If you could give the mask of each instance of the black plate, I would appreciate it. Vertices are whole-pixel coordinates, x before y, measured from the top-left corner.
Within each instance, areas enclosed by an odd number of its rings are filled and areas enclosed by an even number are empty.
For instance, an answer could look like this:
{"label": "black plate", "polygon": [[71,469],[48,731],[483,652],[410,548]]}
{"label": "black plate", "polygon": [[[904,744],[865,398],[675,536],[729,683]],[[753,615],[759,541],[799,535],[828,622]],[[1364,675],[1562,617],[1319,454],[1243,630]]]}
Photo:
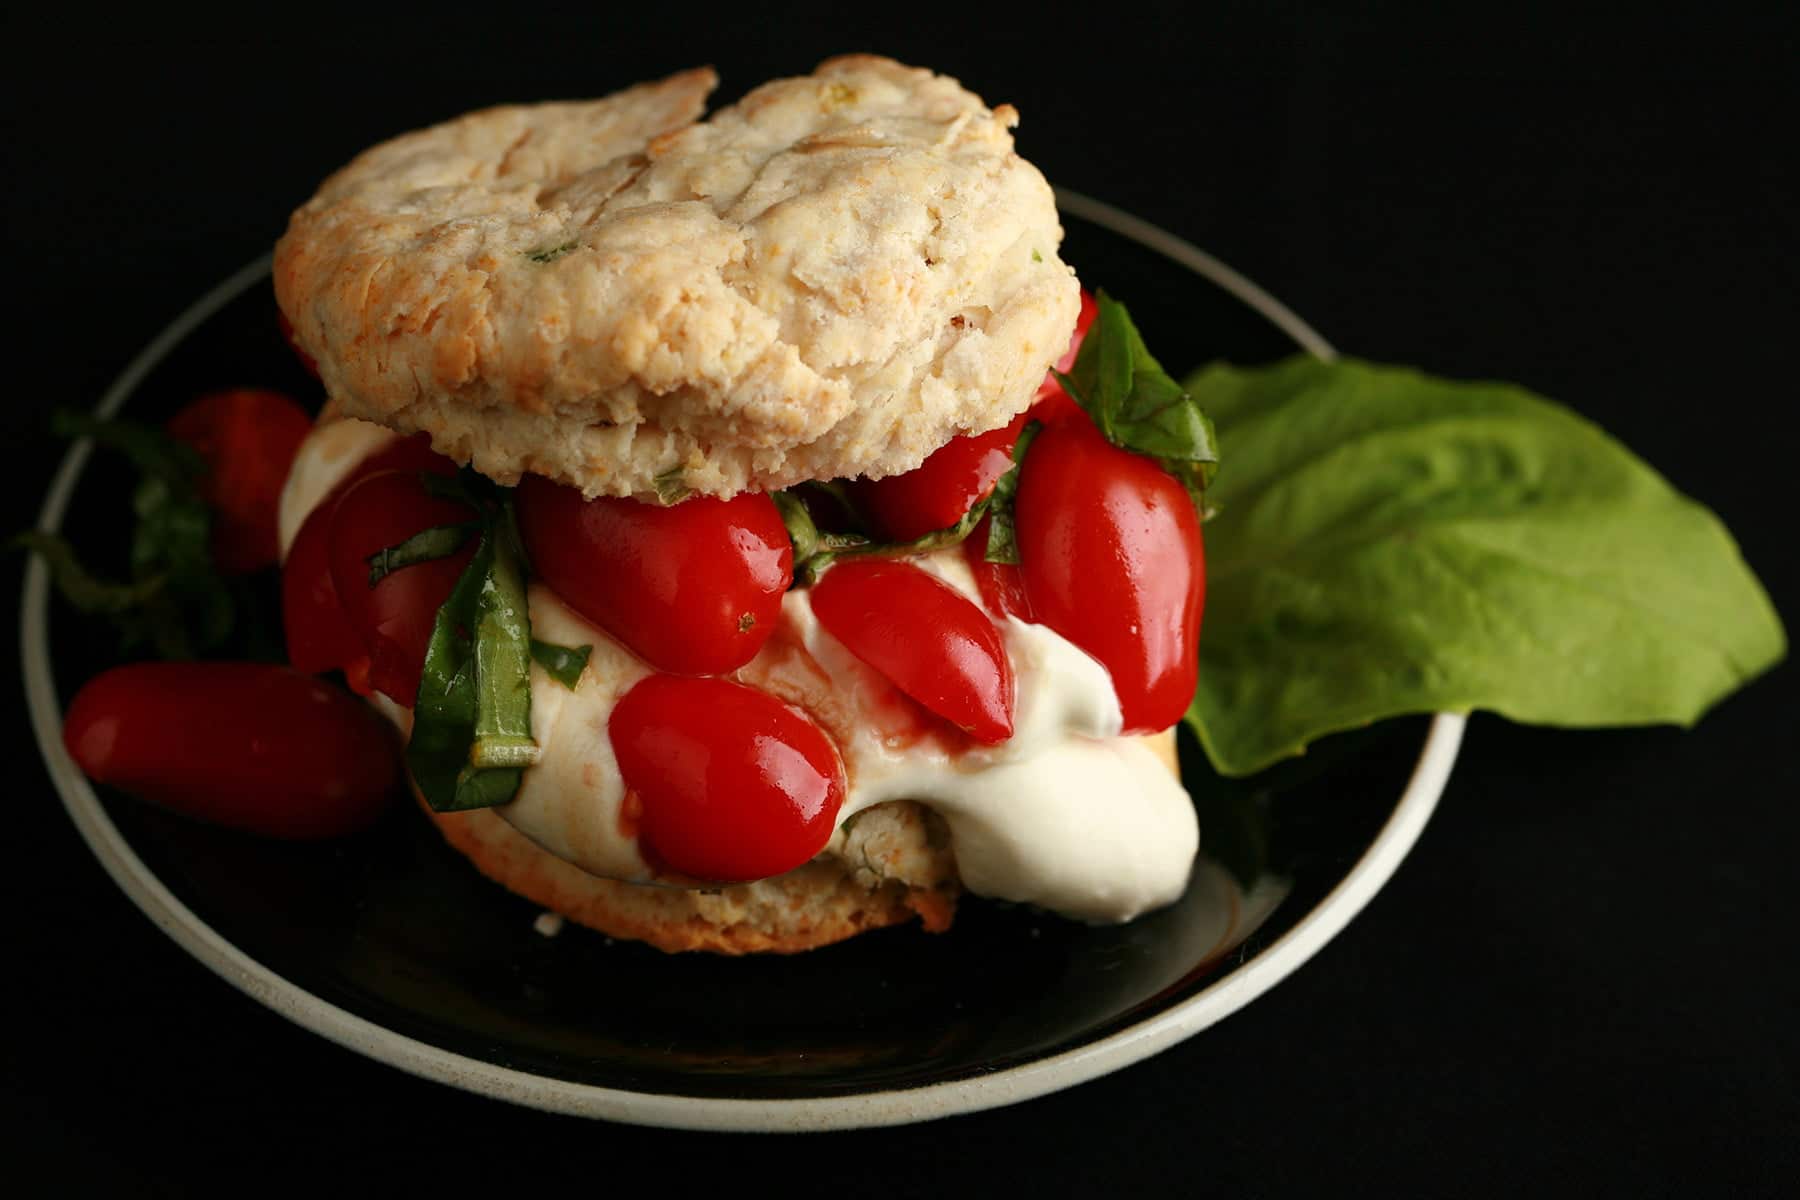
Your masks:
{"label": "black plate", "polygon": [[[798,957],[735,959],[667,955],[571,927],[552,939],[533,930],[539,909],[480,878],[409,806],[399,805],[368,835],[337,845],[280,845],[205,827],[113,795],[96,808],[53,744],[45,752],[78,824],[127,891],[208,965],[296,1019],[371,1053],[454,1082],[535,1104],[633,1119],[629,1104],[583,1104],[578,1084],[650,1095],[782,1102],[936,1086],[922,1116],[1019,1097],[956,1088],[1024,1064],[1092,1047],[1167,1016],[1252,964],[1338,890],[1392,817],[1416,761],[1427,722],[1399,722],[1311,756],[1307,770],[1229,790],[1206,771],[1191,740],[1181,746],[1189,787],[1203,799],[1203,842],[1263,845],[1281,881],[1265,880],[1256,897],[1280,903],[1246,942],[1217,945],[1221,876],[1214,870],[1176,906],[1123,927],[1090,928],[1022,908],[969,899],[948,935],[891,929]],[[1258,362],[1294,352],[1295,341],[1219,283],[1093,220],[1077,218],[1078,197],[1065,199],[1066,255],[1086,280],[1125,300],[1165,364],[1183,369],[1216,358]],[[138,381],[122,380],[128,415],[157,421],[203,390],[239,385],[270,386],[304,398],[318,393],[279,338],[267,276],[250,270],[237,291],[183,332]],[[127,500],[120,472],[86,471],[75,488],[64,524],[79,545],[118,543]],[[111,659],[110,640],[57,606],[49,644],[56,695],[65,697]],[[246,979],[197,928],[202,925],[274,976]],[[1061,1079],[1045,1073],[1022,1094],[1033,1094],[1129,1061],[1147,1049]],[[150,896],[124,845],[192,917]],[[662,1108],[643,1119],[714,1124],[704,1102],[684,1116]],[[35,695],[40,732],[54,731],[55,697]],[[491,1067],[512,1068],[546,1084],[497,1081]],[[868,1110],[842,1123],[901,1118]],[[456,1056],[431,1055],[379,1031]],[[1128,219],[1095,210],[1092,216],[1118,226]]]}

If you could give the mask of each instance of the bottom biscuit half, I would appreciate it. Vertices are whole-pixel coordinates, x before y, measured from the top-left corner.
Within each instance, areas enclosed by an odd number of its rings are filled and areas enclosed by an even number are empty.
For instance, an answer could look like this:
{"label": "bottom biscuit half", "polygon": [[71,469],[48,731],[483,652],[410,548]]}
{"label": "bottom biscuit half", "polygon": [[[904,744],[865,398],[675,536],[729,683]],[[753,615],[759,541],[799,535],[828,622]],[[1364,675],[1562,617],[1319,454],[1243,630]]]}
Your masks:
{"label": "bottom biscuit half", "polygon": [[[544,850],[491,809],[451,813],[426,812],[448,842],[493,882],[575,923],[616,938],[641,941],[667,952],[702,951],[728,955],[803,952],[873,930],[918,919],[926,931],[941,932],[951,927],[961,889],[947,832],[934,812],[907,800],[866,809],[846,823],[840,854],[821,857],[781,876],[709,890],[628,883],[594,876]],[[1173,730],[1143,739],[1173,772],[1177,771]]]}

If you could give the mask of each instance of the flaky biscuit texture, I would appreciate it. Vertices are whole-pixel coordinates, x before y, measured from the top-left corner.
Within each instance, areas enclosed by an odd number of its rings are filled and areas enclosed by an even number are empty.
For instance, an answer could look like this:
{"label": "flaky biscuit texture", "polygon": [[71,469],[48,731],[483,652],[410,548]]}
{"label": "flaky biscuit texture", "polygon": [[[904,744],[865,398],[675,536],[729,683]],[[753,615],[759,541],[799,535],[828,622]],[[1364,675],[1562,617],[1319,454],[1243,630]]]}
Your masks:
{"label": "flaky biscuit texture", "polygon": [[823,857],[777,877],[702,891],[631,883],[596,877],[542,850],[492,810],[443,813],[426,812],[452,847],[467,857],[482,873],[511,891],[574,922],[613,937],[645,942],[667,952],[704,951],[729,955],[803,952],[879,928],[916,920],[933,933],[951,926],[959,893],[952,859],[940,840],[928,842],[928,817],[917,805],[900,803],[869,810],[853,820],[868,827],[864,843],[873,856],[852,861]]}
{"label": "flaky biscuit texture", "polygon": [[595,495],[735,494],[809,480],[906,472],[955,434],[993,429],[1024,409],[1068,338],[1079,306],[1076,280],[1056,255],[1061,235],[1050,187],[1013,149],[1011,107],[991,109],[952,79],[866,55],[828,60],[811,76],[773,81],[696,124],[715,75],[696,69],[593,102],[495,108],[395,139],[354,159],[296,213],[275,254],[277,299],[343,411],[408,432],[426,430],[439,450],[506,484],[531,471]]}

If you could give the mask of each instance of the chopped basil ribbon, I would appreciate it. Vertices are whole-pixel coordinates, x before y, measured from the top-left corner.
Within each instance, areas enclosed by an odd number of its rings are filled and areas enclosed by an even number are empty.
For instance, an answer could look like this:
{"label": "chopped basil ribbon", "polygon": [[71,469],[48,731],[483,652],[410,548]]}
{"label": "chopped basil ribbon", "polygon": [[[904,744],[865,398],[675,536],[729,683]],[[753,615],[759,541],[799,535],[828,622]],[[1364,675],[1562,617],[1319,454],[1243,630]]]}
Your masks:
{"label": "chopped basil ribbon", "polygon": [[105,578],[86,568],[63,537],[37,530],[20,533],[5,544],[41,554],[62,597],[80,611],[106,617],[118,630],[125,650],[146,643],[163,659],[186,659],[221,646],[238,626],[243,599],[217,568],[211,554],[212,515],[198,488],[208,468],[195,449],[158,429],[122,419],[105,420],[59,408],[51,414],[51,430],[62,437],[86,437],[129,458],[141,476],[131,499],[136,520],[130,547],[131,578],[127,583]]}
{"label": "chopped basil ribbon", "polygon": [[589,660],[593,647],[589,645],[570,647],[545,642],[532,638],[530,645],[532,657],[551,677],[571,691],[575,690]]}
{"label": "chopped basil ribbon", "polygon": [[1028,448],[1042,427],[1039,422],[1031,421],[1022,428],[1012,452],[1013,465],[997,482],[988,500],[989,532],[983,558],[990,563],[1017,565],[1020,561],[1014,516],[1014,506],[1021,466]]}
{"label": "chopped basil ribbon", "polygon": [[1124,305],[1099,292],[1096,315],[1069,373],[1052,372],[1066,392],[1090,417],[1109,441],[1122,448],[1154,458],[1187,487],[1204,515],[1208,515],[1202,496],[1217,470],[1219,456],[1213,423],[1187,388],[1167,374],[1148,350]]}
{"label": "chopped basil ribbon", "polygon": [[478,769],[524,767],[536,762],[539,749],[530,732],[530,621],[523,574],[511,537],[503,533],[489,538],[493,559],[480,587],[474,643],[476,708],[475,738],[470,753],[470,763]]}
{"label": "chopped basil ribbon", "polygon": [[390,573],[404,567],[450,556],[460,550],[475,526],[466,523],[433,527],[416,534],[395,546],[378,551],[366,560],[370,564],[369,587],[373,588]]}
{"label": "chopped basil ribbon", "polygon": [[826,532],[818,529],[803,501],[791,492],[776,492],[771,495],[783,520],[794,548],[795,579],[798,586],[810,586],[825,566],[840,558],[896,558],[922,554],[959,544],[968,537],[987,510],[987,499],[976,504],[955,524],[907,542],[882,542],[862,534]]}
{"label": "chopped basil ribbon", "polygon": [[[483,713],[484,692],[490,710],[502,689],[481,687],[476,678],[485,657],[477,652],[476,639],[484,633],[506,632],[499,622],[482,620],[502,605],[482,604],[495,568],[495,538],[489,529],[436,617],[414,706],[413,727],[406,751],[409,769],[427,803],[436,811],[458,811],[506,803],[513,798],[522,776],[519,767],[479,767],[473,758],[484,717],[490,729],[497,724],[491,711]],[[529,729],[529,691],[508,697],[521,710],[511,724]]]}
{"label": "chopped basil ribbon", "polygon": [[480,543],[435,618],[414,709],[413,729],[405,755],[421,793],[435,811],[459,811],[508,803],[515,796],[525,767],[537,762],[540,750],[531,732],[530,664],[535,658],[554,679],[573,689],[593,647],[568,648],[532,639],[524,561],[511,511],[509,493],[466,473],[453,479],[427,476],[428,489],[473,505],[481,515],[476,522],[432,528],[370,557],[372,584],[393,570],[457,553],[471,532],[479,531]]}

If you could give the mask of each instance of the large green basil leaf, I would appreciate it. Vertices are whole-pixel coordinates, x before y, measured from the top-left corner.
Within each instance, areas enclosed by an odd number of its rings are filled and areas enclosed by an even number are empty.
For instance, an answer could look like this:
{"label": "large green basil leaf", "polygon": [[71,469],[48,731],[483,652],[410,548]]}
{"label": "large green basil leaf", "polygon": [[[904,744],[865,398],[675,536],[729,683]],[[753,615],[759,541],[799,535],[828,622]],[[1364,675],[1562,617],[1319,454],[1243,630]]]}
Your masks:
{"label": "large green basil leaf", "polygon": [[1400,714],[1487,709],[1518,721],[1570,727],[1693,722],[1716,702],[1784,657],[1786,640],[1774,608],[1721,522],[1593,424],[1525,390],[1504,384],[1449,382],[1397,367],[1296,358],[1262,369],[1215,365],[1193,375],[1186,387],[1212,417],[1231,463],[1208,490],[1222,512],[1206,529],[1208,587],[1198,692],[1187,717],[1220,772],[1242,776],[1302,750],[1315,738]]}

